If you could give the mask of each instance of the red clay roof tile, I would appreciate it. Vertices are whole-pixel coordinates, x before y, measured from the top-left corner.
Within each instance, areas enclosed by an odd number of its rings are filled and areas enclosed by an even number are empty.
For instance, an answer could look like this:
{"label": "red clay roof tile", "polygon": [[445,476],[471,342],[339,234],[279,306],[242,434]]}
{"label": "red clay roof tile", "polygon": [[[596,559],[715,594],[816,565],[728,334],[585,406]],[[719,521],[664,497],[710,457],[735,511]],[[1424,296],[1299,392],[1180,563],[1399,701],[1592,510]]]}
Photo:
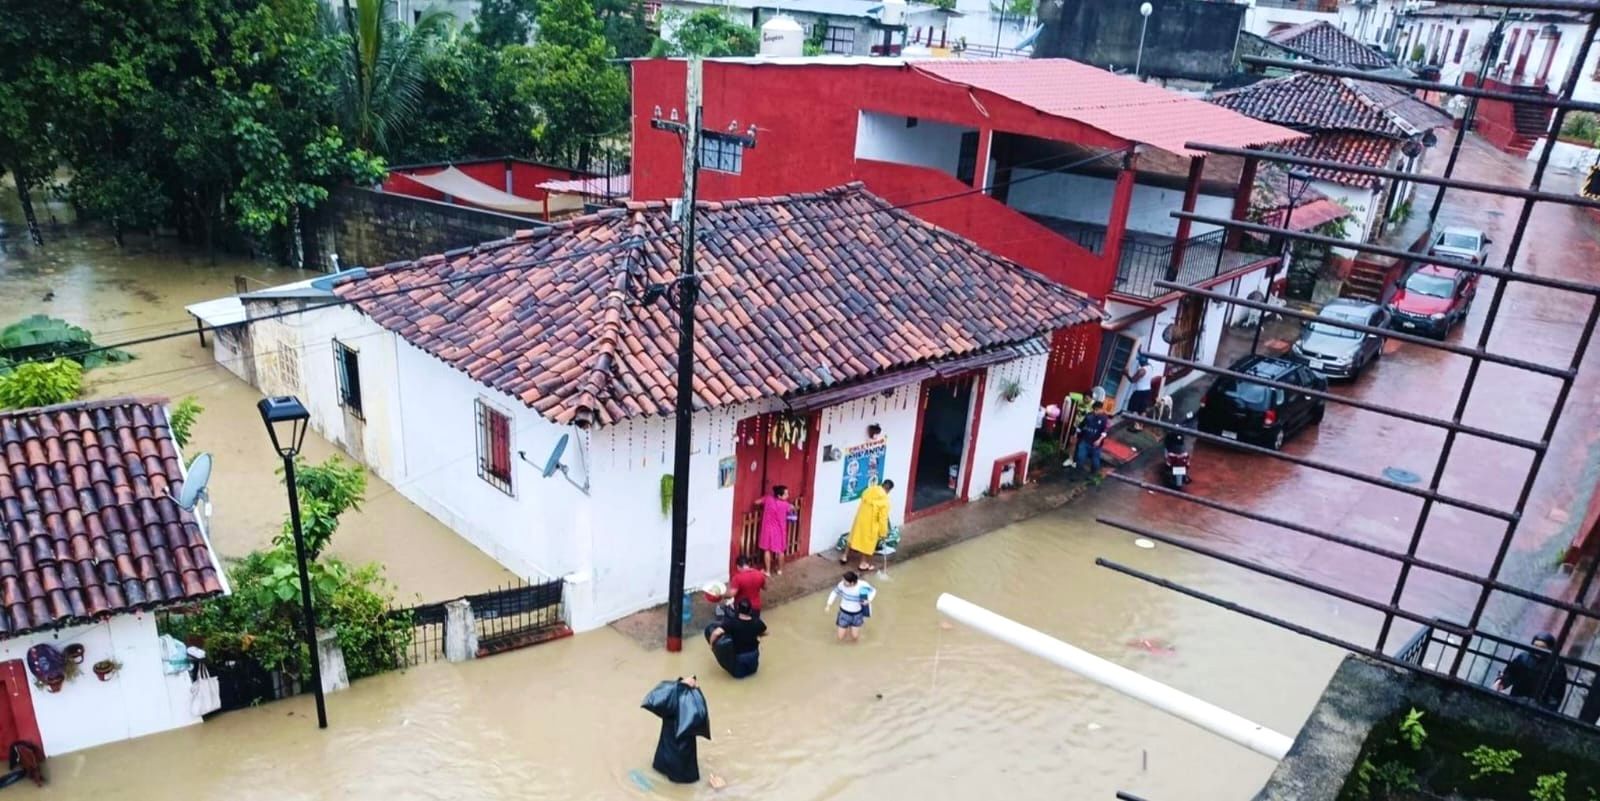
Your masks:
{"label": "red clay roof tile", "polygon": [[222,592],[219,570],[192,514],[181,510],[167,493],[182,487],[182,472],[162,403],[120,399],[0,413],[0,631],[0,639],[43,629],[85,622],[117,613],[192,601]]}
{"label": "red clay roof tile", "polygon": [[[851,185],[811,194],[701,205],[698,267],[703,277],[697,324],[695,406],[713,408],[765,397],[790,395],[915,364],[1026,341],[1061,327],[1098,319],[1101,313],[1086,297],[1015,265]],[[672,282],[678,266],[678,232],[665,203],[633,203],[520,236],[480,245],[448,260],[436,257],[378,268],[334,288],[375,321],[482,383],[513,396],[555,422],[611,424],[631,415],[672,413],[675,393],[676,313],[662,301],[645,306],[632,301],[630,287]],[[468,272],[462,286],[446,296],[431,287]],[[511,314],[500,306],[500,298],[516,298]]]}

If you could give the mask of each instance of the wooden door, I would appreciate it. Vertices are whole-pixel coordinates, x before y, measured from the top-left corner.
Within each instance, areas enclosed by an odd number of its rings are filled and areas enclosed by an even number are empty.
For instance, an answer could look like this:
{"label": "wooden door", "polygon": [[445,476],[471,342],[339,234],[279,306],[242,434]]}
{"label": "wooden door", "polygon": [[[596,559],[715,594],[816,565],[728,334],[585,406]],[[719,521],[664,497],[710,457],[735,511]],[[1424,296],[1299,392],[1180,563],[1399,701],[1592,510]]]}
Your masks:
{"label": "wooden door", "polygon": [[[1179,302],[1174,320],[1168,332],[1169,356],[1189,360],[1193,360],[1197,351],[1201,324],[1204,314],[1206,299],[1190,295],[1184,295]],[[1166,382],[1170,383],[1187,374],[1191,369],[1182,365],[1168,363],[1166,367]]]}
{"label": "wooden door", "polygon": [[43,745],[31,699],[30,680],[22,660],[15,659],[0,664],[0,713],[0,753],[9,754],[10,746],[17,741],[25,741],[40,747],[43,754]]}
{"label": "wooden door", "polygon": [[[730,552],[730,568],[740,554],[756,559],[760,555],[759,544],[761,509],[757,502],[773,487],[783,485],[788,488],[790,499],[799,514],[797,519],[789,523],[786,556],[809,554],[809,479],[815,467],[814,453],[820,446],[818,439],[819,414],[796,418],[774,413],[749,417],[739,422],[736,431],[733,533]],[[784,436],[784,420],[796,421],[804,427],[804,439],[798,443]]]}

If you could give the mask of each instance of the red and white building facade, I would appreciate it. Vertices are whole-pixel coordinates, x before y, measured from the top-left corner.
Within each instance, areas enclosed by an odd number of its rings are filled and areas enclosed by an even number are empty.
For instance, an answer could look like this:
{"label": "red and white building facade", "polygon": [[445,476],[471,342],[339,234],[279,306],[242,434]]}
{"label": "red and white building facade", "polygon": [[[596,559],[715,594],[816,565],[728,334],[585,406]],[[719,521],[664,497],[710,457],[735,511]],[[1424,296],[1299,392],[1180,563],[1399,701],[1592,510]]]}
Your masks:
{"label": "red and white building facade", "polygon": [[[1123,391],[1122,369],[1137,350],[1207,363],[1214,359],[1233,307],[1174,291],[1168,281],[1240,297],[1264,290],[1267,271],[1278,260],[1239,252],[1239,238],[1216,226],[1173,216],[1183,210],[1215,218],[1245,218],[1256,173],[1255,161],[1207,156],[1187,143],[1242,147],[1289,142],[1303,135],[1170,91],[1065,59],[1002,61],[818,57],[715,59],[704,62],[702,109],[706,130],[758,130],[755,148],[715,139],[703,150],[698,197],[709,201],[804,192],[860,180],[876,195],[1002,256],[1086,294],[1107,309],[1103,326],[1056,332],[1043,394],[1047,403],[1100,384],[1112,397]],[[682,193],[681,141],[651,127],[651,119],[684,107],[686,64],[683,60],[651,59],[633,62],[633,196],[637,201],[677,197]],[[1184,367],[1167,365],[1167,387],[1187,379]]]}

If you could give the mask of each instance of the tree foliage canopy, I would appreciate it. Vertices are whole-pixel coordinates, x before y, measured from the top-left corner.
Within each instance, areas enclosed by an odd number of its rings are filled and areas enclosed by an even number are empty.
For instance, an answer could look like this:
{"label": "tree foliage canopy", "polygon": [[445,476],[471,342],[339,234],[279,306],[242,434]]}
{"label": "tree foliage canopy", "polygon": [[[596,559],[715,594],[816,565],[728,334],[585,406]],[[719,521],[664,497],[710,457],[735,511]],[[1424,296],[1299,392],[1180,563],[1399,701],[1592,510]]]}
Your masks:
{"label": "tree foliage canopy", "polygon": [[705,57],[739,57],[756,55],[759,48],[759,33],[753,28],[730,21],[718,9],[702,9],[676,21],[677,25],[672,31],[669,38],[657,40],[649,53],[653,56],[678,56],[697,55]]}

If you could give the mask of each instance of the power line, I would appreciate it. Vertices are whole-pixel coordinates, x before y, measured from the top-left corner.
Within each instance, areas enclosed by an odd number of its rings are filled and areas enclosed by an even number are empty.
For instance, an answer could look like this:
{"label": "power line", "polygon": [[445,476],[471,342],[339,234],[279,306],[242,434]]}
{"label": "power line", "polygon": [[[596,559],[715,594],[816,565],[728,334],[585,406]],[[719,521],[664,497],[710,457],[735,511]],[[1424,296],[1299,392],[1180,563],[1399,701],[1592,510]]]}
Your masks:
{"label": "power line", "polygon": [[[620,242],[575,253],[562,254],[531,262],[521,262],[481,271],[467,271],[441,280],[360,295],[353,295],[314,305],[270,313],[232,323],[188,327],[162,334],[155,334],[54,355],[50,358],[76,358],[115,349],[122,349],[231,327],[238,324],[277,319],[323,309],[450,285],[454,285],[513,272],[547,266],[554,263],[617,250],[629,250],[648,242],[672,241],[672,236],[636,236]],[[898,211],[987,192],[1001,186],[1009,187],[1055,174],[1056,170],[1070,170],[1124,152],[1127,147],[1104,151],[1034,175],[987,184],[969,189],[886,206],[863,213],[853,212],[802,217],[708,230],[718,234],[735,233]],[[388,268],[383,275],[434,267],[415,261]],[[1013,165],[1013,169],[1065,158],[1062,154]],[[175,321],[173,325],[182,325],[184,321]],[[41,361],[37,358],[23,361]]]}

